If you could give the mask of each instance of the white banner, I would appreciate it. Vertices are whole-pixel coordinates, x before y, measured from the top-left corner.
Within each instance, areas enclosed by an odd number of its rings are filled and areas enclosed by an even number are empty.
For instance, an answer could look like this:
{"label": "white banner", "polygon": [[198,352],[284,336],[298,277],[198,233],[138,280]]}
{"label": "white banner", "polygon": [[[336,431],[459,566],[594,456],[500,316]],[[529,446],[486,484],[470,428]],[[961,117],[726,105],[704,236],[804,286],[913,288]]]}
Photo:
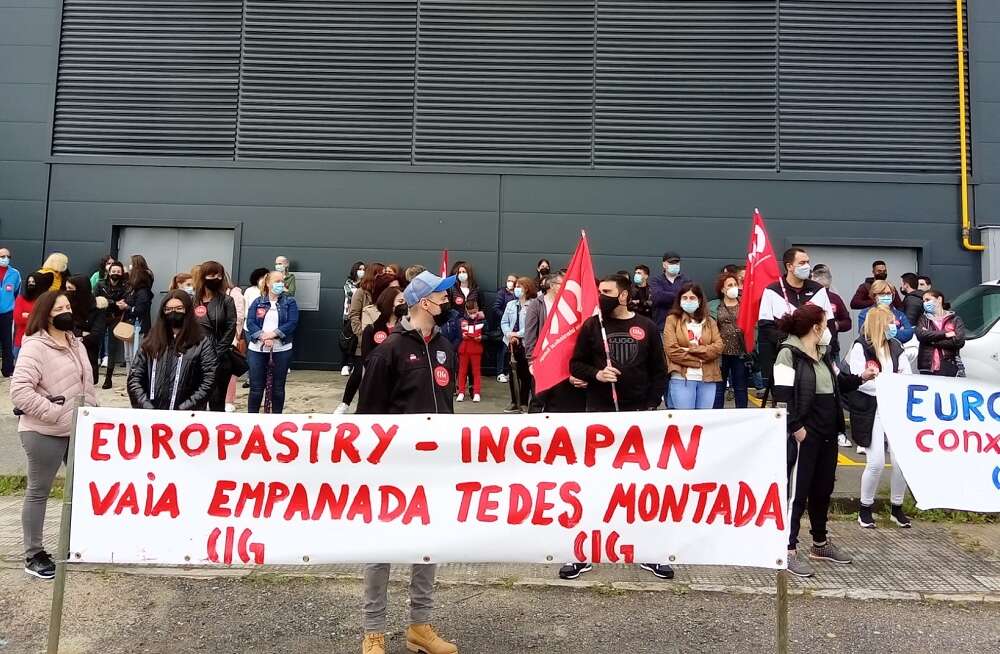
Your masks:
{"label": "white banner", "polygon": [[941,508],[986,512],[1000,512],[1000,387],[990,386],[977,380],[945,378],[932,376],[880,375],[877,384],[878,407],[893,454],[893,464],[900,466],[920,509]]}
{"label": "white banner", "polygon": [[648,562],[783,567],[787,543],[785,418],[783,411],[747,410],[540,415],[284,416],[148,411],[92,408],[80,410],[76,435],[71,562],[185,565],[321,564],[359,562]]}

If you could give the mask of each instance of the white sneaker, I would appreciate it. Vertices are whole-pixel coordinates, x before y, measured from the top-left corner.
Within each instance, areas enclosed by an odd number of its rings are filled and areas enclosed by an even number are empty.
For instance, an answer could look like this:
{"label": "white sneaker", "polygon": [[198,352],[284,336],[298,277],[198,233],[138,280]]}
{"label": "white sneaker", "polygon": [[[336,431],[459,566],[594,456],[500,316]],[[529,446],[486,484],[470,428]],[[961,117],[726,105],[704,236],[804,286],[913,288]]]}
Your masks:
{"label": "white sneaker", "polygon": [[859,446],[857,448],[857,453],[861,455],[866,455],[865,447]]}
{"label": "white sneaker", "polygon": [[465,394],[463,393],[459,393],[456,398],[457,403],[458,402],[464,402],[465,398]]}
{"label": "white sneaker", "polygon": [[224,409],[226,413],[231,413],[235,412],[236,408],[234,404],[228,403],[226,403]]}
{"label": "white sneaker", "polygon": [[480,394],[475,394],[472,401],[475,403],[477,403],[481,402],[481,398]]}
{"label": "white sneaker", "polygon": [[501,374],[497,376],[497,382],[500,383],[504,384],[509,382],[508,376],[504,374]]}
{"label": "white sneaker", "polygon": [[101,359],[99,365],[101,367],[107,368],[108,364],[108,357],[106,356]]}
{"label": "white sneaker", "polygon": [[336,414],[347,414],[350,408],[348,404],[342,402],[338,406],[333,413]]}
{"label": "white sneaker", "polygon": [[346,365],[342,367],[341,372],[341,376],[345,377],[350,376],[351,372],[350,366]]}
{"label": "white sneaker", "polygon": [[839,447],[851,447],[852,445],[851,441],[847,438],[845,434],[841,433],[842,434],[838,434],[838,443]]}

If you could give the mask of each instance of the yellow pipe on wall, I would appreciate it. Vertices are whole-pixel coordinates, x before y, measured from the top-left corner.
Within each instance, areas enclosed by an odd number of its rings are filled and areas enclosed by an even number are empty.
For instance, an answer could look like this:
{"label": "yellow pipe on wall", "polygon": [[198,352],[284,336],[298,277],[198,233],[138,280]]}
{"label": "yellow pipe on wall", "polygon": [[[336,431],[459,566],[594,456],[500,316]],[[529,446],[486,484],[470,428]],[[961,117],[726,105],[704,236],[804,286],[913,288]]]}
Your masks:
{"label": "yellow pipe on wall", "polygon": [[965,57],[964,0],[956,0],[958,56],[959,99],[960,121],[959,131],[960,136],[961,193],[962,231],[962,245],[965,250],[970,251],[981,252],[986,249],[984,245],[976,244],[971,241],[971,235],[972,229],[969,202],[969,185],[966,124],[967,116],[965,74]]}

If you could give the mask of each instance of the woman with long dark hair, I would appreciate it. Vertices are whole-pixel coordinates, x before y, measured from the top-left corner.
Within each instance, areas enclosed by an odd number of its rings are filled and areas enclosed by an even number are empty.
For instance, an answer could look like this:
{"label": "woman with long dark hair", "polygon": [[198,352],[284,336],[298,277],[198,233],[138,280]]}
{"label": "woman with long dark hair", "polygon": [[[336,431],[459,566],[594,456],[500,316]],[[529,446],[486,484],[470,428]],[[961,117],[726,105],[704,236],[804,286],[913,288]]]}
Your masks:
{"label": "woman with long dark hair", "polygon": [[372,351],[388,338],[400,320],[407,315],[408,309],[402,292],[398,286],[389,286],[382,291],[375,304],[380,314],[373,323],[365,327],[361,339],[362,353],[360,362],[362,366]]}
{"label": "woman with long dark hair", "polygon": [[159,310],[159,318],[143,342],[128,373],[127,386],[132,408],[188,411],[205,409],[209,395],[215,387],[217,362],[215,350],[211,342],[205,337],[194,316],[194,306],[188,293],[182,290],[173,290],[168,292]]}
{"label": "woman with long dark hair", "polygon": [[[377,298],[373,296],[375,280],[386,271],[386,266],[379,262],[371,262],[365,268],[365,274],[352,297],[349,312],[349,319],[352,332],[357,338],[357,344],[355,348],[355,357],[361,357],[360,337],[363,333],[362,314],[367,307],[373,304]],[[340,405],[334,410],[334,414],[343,414],[347,413],[361,385],[362,380],[360,367],[355,365],[348,380]]]}
{"label": "woman with long dark hair", "polygon": [[194,316],[204,335],[209,341],[215,352],[217,359],[216,376],[208,400],[208,406],[210,411],[224,411],[226,394],[233,368],[232,355],[233,344],[236,332],[237,314],[236,306],[226,287],[226,272],[221,263],[214,261],[205,261],[199,268],[196,278],[196,285],[194,301]]}
{"label": "woman with long dark hair", "polygon": [[[832,335],[828,328],[825,309],[817,305],[805,304],[777,321],[776,327],[788,336],[781,346],[776,357],[773,372],[775,401],[787,407],[787,459],[790,488],[794,488],[791,511],[787,566],[789,572],[799,577],[811,577],[815,573],[808,559],[827,561],[840,564],[850,564],[852,559],[829,540],[827,532],[828,513],[835,480],[838,452],[838,434],[845,432],[845,421],[841,403],[841,394],[857,390],[863,382],[873,379],[879,370],[868,366],[860,376],[835,369],[828,350]],[[807,558],[798,556],[796,552],[801,516],[808,509],[813,543]]]}
{"label": "woman with long dark hair", "polygon": [[89,281],[92,292],[96,292],[97,287],[100,282],[106,279],[111,264],[115,261],[115,257],[109,254],[102,257],[100,261],[97,269],[91,276]]}
{"label": "woman with long dark hair", "polygon": [[74,335],[82,340],[88,355],[92,370],[93,382],[97,383],[99,368],[99,354],[104,338],[106,327],[106,310],[108,306],[107,300],[102,297],[95,298],[91,291],[89,280],[83,276],[75,276],[68,279],[66,285],[66,293],[70,301],[74,318]]}
{"label": "woman with long dark hair", "polygon": [[458,261],[452,266],[451,275],[456,277],[456,283],[449,292],[449,298],[453,308],[461,315],[465,315],[465,305],[469,300],[479,303],[479,286],[472,265],[465,261]]}
{"label": "woman with long dark hair", "polygon": [[342,356],[342,363],[341,376],[350,376],[355,360],[355,351],[358,345],[357,338],[350,330],[350,312],[351,302],[360,282],[365,276],[365,263],[361,261],[355,261],[351,268],[344,284],[344,297],[342,336],[339,342]]}
{"label": "woman with long dark hair", "polygon": [[22,515],[25,555],[25,572],[40,579],[53,579],[56,566],[43,547],[43,528],[48,497],[60,465],[66,461],[75,408],[81,404],[92,406],[97,404],[90,366],[84,346],[73,334],[74,323],[70,301],[62,291],[51,291],[41,295],[34,304],[10,384],[10,395],[13,405],[19,412],[18,433],[28,461],[27,484]]}
{"label": "woman with long dark hair", "polygon": [[129,366],[141,342],[142,338],[151,329],[151,313],[153,298],[152,286],[154,279],[145,259],[142,255],[132,255],[130,260],[128,280],[128,292],[124,300],[118,301],[118,306],[123,312],[123,320],[133,325],[134,329],[133,337],[130,342],[125,342],[125,359]]}
{"label": "woman with long dark hair", "polygon": [[721,381],[720,359],[725,346],[716,322],[710,315],[701,286],[692,282],[686,282],[679,289],[665,323],[663,343],[669,374],[667,405],[673,409],[712,409],[715,403],[717,386]]}
{"label": "woman with long dark hair", "polygon": [[716,291],[719,301],[716,316],[717,326],[724,345],[720,361],[721,379],[716,389],[715,410],[724,408],[727,382],[732,389],[736,408],[748,408],[748,378],[745,360],[746,352],[744,333],[737,323],[741,300],[738,276],[734,273],[723,272],[716,282]]}
{"label": "woman with long dark hair", "polygon": [[128,293],[128,286],[125,276],[125,269],[122,263],[115,261],[108,268],[108,274],[105,280],[99,282],[96,296],[105,298],[108,302],[108,306],[106,310],[106,322],[105,343],[106,369],[105,380],[101,388],[106,390],[112,388],[112,379],[115,367],[123,350],[123,343],[113,335],[114,329],[123,318],[125,313],[121,306],[127,306],[124,301]]}
{"label": "woman with long dark hair", "polygon": [[921,374],[952,377],[965,377],[964,365],[960,353],[965,344],[966,332],[964,323],[960,316],[952,312],[942,293],[934,288],[924,292],[924,314],[920,317],[916,330],[919,347],[917,363]]}

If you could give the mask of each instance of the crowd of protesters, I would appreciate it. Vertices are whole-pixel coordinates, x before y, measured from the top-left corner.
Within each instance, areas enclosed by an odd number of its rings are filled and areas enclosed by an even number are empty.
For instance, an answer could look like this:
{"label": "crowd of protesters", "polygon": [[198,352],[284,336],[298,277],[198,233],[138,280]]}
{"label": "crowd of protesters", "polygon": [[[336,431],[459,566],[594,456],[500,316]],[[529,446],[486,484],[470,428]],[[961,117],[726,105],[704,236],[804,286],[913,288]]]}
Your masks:
{"label": "crowd of protesters", "polygon": [[[496,341],[496,382],[509,385],[509,413],[724,408],[729,393],[737,409],[749,406],[751,384],[787,408],[788,468],[792,492],[788,568],[795,575],[812,576],[812,560],[850,563],[851,557],[831,542],[825,530],[839,447],[847,444],[846,406],[855,443],[868,458],[860,488],[859,525],[874,528],[874,498],[889,448],[873,388],[879,372],[963,376],[964,325],[929,278],[904,273],[899,288],[890,283],[886,263],[878,260],[850,300],[850,308],[861,311],[855,328],[843,300],[832,290],[833,272],[794,247],[782,256],[782,276],[761,295],[754,351],[748,352],[740,320],[745,269],[731,264],[706,288],[684,275],[680,254],[667,251],[657,275],[644,265],[600,278],[598,313],[580,328],[567,380],[539,394],[534,389],[537,344],[566,277],[543,258],[530,275],[509,274],[489,303],[471,262],[457,261],[444,279],[416,266],[356,261],[345,279],[340,345],[346,388],[335,413],[347,413],[357,399],[357,413],[453,413],[455,402],[481,402],[484,359]],[[154,308],[153,272],[139,254],[124,263],[105,256],[91,277],[71,274],[67,256],[53,252],[37,270],[20,275],[8,249],[0,248],[0,353],[19,421],[19,435],[28,458],[28,485],[23,514],[26,572],[48,580],[55,566],[41,544],[46,499],[67,450],[72,411],[79,402],[94,404],[100,367],[106,368],[103,389],[111,388],[116,362],[125,359],[127,395],[136,409],[233,411],[238,377],[248,373],[248,411],[282,412],[299,319],[294,276],[286,256],[251,272],[246,289],[236,286],[222,265],[212,260],[173,275],[166,297]],[[414,651],[451,654],[458,648],[440,638],[429,623],[433,600],[434,565],[414,565],[407,645]],[[378,563],[365,569],[364,652],[383,653],[389,564]],[[904,528],[912,524],[901,508],[907,484],[898,464],[892,469],[890,521]],[[796,554],[800,517],[809,513],[812,541],[807,557]],[[590,564],[568,563],[558,573],[572,580],[591,569]],[[641,566],[662,580],[674,577],[669,564],[649,563]],[[842,360],[837,334],[857,335]],[[430,375],[409,374],[425,367]]]}

